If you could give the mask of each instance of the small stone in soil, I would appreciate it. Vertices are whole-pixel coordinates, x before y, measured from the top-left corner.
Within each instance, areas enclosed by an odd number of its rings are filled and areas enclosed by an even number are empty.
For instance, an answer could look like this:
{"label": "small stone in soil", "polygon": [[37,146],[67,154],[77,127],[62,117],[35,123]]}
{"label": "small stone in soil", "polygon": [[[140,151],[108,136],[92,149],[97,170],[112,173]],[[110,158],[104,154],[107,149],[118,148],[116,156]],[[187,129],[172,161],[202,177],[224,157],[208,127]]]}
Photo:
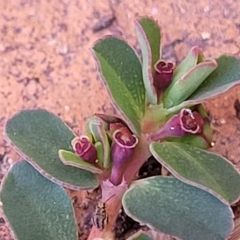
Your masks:
{"label": "small stone in soil", "polygon": [[237,98],[237,100],[235,100],[234,104],[234,108],[236,113],[237,120],[238,118],[240,121],[240,102]]}
{"label": "small stone in soil", "polygon": [[114,21],[116,19],[114,15],[109,15],[105,16],[98,21],[93,27],[93,29],[92,27],[93,32],[97,32],[106,28],[110,27],[111,25]]}

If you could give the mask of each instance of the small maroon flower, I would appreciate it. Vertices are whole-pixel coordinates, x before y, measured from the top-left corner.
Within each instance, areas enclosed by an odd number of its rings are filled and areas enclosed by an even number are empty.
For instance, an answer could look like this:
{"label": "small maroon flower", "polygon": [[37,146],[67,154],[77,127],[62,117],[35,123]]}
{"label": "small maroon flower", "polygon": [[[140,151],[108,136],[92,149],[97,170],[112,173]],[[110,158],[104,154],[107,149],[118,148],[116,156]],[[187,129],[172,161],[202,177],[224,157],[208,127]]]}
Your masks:
{"label": "small maroon flower", "polygon": [[175,65],[171,62],[166,62],[162,60],[160,60],[155,64],[155,68],[156,72],[154,78],[154,85],[158,91],[163,91],[171,84],[173,76],[173,72]]}
{"label": "small maroon flower", "polygon": [[75,153],[84,160],[91,163],[96,163],[97,159],[97,151],[93,144],[90,142],[88,137],[86,136],[80,136],[79,138],[75,138],[72,143]]}
{"label": "small maroon flower", "polygon": [[138,138],[130,132],[130,130],[126,127],[120,127],[122,128],[116,130],[113,134],[113,141],[111,150],[112,168],[111,172],[110,181],[115,185],[117,185],[121,183],[122,179],[123,169],[128,160],[130,159],[134,151],[134,149],[138,143]]}
{"label": "small maroon flower", "polygon": [[197,111],[193,111],[193,112],[189,109],[183,109],[180,114],[181,114],[180,119],[181,120],[180,122],[182,129],[186,132],[192,133],[193,134],[197,134],[202,133],[204,124],[205,123],[203,118],[202,117]]}
{"label": "small maroon flower", "polygon": [[173,116],[166,122],[164,126],[154,133],[149,136],[149,140],[153,141],[157,141],[161,139],[163,139],[167,137],[179,137],[184,135],[188,133],[193,134],[198,134],[202,133],[205,122],[202,116],[197,111],[193,111],[193,112],[189,109],[182,109],[180,113]]}

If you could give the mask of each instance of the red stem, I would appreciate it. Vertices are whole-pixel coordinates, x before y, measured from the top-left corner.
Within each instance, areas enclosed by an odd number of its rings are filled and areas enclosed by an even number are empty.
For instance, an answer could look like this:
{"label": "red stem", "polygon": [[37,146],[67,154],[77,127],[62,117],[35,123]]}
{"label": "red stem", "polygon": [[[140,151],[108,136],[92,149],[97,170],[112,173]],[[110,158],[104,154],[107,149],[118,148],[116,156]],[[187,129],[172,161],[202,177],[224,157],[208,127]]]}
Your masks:
{"label": "red stem", "polygon": [[[102,187],[103,203],[105,198],[106,200],[113,195],[116,196],[109,200],[106,204],[106,210],[109,220],[108,225],[106,225],[102,231],[98,230],[94,225],[87,240],[101,239],[108,240],[114,240],[115,238],[114,229],[116,220],[122,205],[121,201],[123,195],[127,189],[127,186],[131,184],[140,168],[144,163],[151,155],[148,142],[146,141],[146,137],[142,135],[139,139],[139,142],[135,150],[130,162],[126,166],[124,174],[123,173],[124,178],[123,182],[119,186],[114,186],[108,182],[103,182]],[[124,179],[126,182],[125,184]]]}

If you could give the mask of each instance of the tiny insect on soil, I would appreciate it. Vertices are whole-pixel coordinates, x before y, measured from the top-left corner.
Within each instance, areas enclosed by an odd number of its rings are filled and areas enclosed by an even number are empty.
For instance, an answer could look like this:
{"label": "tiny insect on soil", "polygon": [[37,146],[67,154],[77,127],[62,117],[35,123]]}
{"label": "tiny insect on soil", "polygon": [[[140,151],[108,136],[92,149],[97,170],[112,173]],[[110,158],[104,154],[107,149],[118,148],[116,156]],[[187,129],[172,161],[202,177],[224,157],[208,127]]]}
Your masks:
{"label": "tiny insect on soil", "polygon": [[107,201],[108,201],[115,195],[113,195],[104,202],[100,201],[98,203],[96,207],[95,213],[93,214],[92,221],[93,225],[97,227],[101,232],[108,223],[108,216],[106,210],[106,205]]}

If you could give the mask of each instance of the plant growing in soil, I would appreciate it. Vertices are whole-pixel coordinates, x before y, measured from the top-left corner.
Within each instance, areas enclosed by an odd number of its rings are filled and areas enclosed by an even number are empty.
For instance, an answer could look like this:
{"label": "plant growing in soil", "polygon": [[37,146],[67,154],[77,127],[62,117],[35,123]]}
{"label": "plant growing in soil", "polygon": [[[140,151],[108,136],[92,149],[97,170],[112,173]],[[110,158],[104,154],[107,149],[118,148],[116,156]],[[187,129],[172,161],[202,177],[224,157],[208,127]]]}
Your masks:
{"label": "plant growing in soil", "polygon": [[[208,115],[202,103],[226,91],[240,82],[240,61],[234,57],[224,55],[217,58],[205,58],[198,47],[194,47],[178,66],[161,58],[161,36],[160,29],[156,22],[149,18],[140,18],[134,23],[142,54],[140,59],[134,50],[123,40],[113,36],[107,36],[93,45],[93,52],[98,64],[102,78],[113,104],[120,115],[114,116],[97,113],[87,119],[85,131],[76,134],[56,116],[44,110],[24,110],[9,119],[5,128],[5,137],[24,159],[11,167],[3,182],[0,196],[4,214],[16,238],[20,240],[44,239],[59,240],[77,240],[77,228],[71,200],[63,187],[76,190],[102,188],[102,198],[92,216],[93,226],[88,239],[115,239],[113,230],[118,213],[122,205],[127,214],[135,220],[155,230],[186,240],[218,240],[227,239],[233,228],[233,213],[230,206],[240,198],[240,174],[226,158],[205,150],[212,146],[212,133]],[[135,180],[140,168],[151,155],[169,171],[170,176],[162,175]],[[128,239],[159,239],[140,231]]]}

